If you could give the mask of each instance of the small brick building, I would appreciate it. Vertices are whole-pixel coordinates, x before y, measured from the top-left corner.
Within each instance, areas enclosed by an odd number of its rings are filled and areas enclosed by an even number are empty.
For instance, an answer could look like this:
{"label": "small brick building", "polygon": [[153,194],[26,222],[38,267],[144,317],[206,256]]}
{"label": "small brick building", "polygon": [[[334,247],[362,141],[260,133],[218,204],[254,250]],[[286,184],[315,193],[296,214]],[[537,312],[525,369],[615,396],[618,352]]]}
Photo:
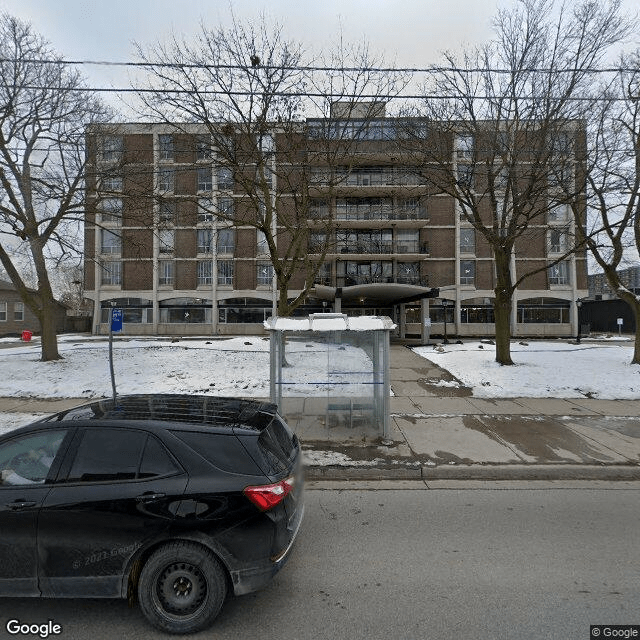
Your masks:
{"label": "small brick building", "polygon": [[[14,285],[10,282],[0,280],[0,336],[4,336],[16,334],[21,335],[23,331],[27,330],[37,335],[41,330],[39,321],[29,308],[22,300]],[[56,301],[56,331],[61,332],[65,331],[66,306]]]}

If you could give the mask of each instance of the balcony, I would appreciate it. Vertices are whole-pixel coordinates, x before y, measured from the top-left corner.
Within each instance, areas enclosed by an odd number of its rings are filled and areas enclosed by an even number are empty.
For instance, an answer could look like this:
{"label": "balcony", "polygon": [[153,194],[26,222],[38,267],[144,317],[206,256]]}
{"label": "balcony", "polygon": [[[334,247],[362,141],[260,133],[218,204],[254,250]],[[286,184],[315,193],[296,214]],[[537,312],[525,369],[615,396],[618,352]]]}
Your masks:
{"label": "balcony", "polygon": [[360,208],[346,209],[338,207],[336,213],[336,221],[385,220],[429,220],[427,211],[425,207],[418,207],[410,209],[401,208],[390,206],[382,206],[380,207],[364,209]]}

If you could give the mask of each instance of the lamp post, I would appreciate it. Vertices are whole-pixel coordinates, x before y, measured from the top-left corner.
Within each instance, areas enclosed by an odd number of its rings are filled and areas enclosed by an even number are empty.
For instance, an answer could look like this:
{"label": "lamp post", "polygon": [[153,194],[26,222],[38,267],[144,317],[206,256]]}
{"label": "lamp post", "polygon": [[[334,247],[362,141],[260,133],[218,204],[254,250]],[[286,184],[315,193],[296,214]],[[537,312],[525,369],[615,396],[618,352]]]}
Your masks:
{"label": "lamp post", "polygon": [[449,342],[447,336],[447,313],[449,304],[449,300],[447,299],[443,299],[442,302],[443,311],[444,315],[444,337],[443,344],[449,344]]}
{"label": "lamp post", "polygon": [[577,331],[577,338],[576,340],[577,344],[581,344],[581,309],[583,300],[580,298],[576,299],[577,313],[577,322],[578,326]]}

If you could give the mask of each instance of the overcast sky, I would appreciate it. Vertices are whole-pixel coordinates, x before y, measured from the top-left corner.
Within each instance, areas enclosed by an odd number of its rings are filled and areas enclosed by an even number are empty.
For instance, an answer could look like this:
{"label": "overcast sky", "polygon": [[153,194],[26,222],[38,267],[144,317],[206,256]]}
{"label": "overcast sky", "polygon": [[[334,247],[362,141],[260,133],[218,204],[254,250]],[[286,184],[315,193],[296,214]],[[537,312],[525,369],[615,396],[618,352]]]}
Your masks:
{"label": "overcast sky", "polygon": [[[287,38],[300,41],[313,52],[329,48],[341,29],[346,42],[366,39],[374,52],[382,55],[391,63],[406,67],[422,67],[439,62],[439,52],[480,43],[491,37],[491,20],[498,7],[513,4],[515,0],[270,0],[185,0],[57,0],[0,0],[0,9],[28,21],[68,60],[132,61],[136,59],[132,43],[148,44],[164,39],[173,31],[187,36],[198,32],[200,20],[207,25],[229,24],[231,3],[237,18],[254,20],[262,11],[270,18],[283,24]],[[129,86],[129,75],[121,68],[86,66],[82,69],[92,87]],[[640,0],[623,0],[624,9],[638,13]],[[628,43],[635,48],[640,45],[640,34],[636,42]]]}
{"label": "overcast sky", "polygon": [[[438,51],[465,42],[475,42],[484,39],[490,33],[490,21],[496,7],[495,0],[274,0],[265,3],[258,0],[233,0],[233,10],[241,19],[253,19],[262,12],[284,24],[289,37],[309,44],[315,49],[331,42],[341,27],[346,39],[357,40],[365,36],[377,50],[383,51],[391,58],[396,54],[398,63],[414,66],[432,62]],[[229,22],[230,4],[225,0],[110,0],[102,3],[92,0],[1,0],[0,4],[7,12],[29,21],[67,57],[99,59],[126,60],[133,58],[132,41],[151,42],[167,35],[172,31],[187,34],[196,32],[201,18],[207,24],[212,25]]]}

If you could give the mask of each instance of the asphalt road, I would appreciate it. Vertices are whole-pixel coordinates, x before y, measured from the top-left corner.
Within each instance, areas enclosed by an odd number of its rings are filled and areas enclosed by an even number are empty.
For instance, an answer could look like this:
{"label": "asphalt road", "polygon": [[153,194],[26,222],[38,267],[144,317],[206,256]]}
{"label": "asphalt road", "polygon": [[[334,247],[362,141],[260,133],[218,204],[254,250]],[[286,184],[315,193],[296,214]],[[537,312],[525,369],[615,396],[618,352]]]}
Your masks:
{"label": "asphalt road", "polygon": [[[544,483],[446,483],[433,490],[418,482],[385,484],[386,490],[363,488],[336,490],[347,483],[309,487],[306,497],[307,511],[302,531],[290,561],[266,591],[228,600],[213,629],[191,637],[222,640],[323,639],[350,640],[439,639],[589,639],[589,624],[640,624],[640,509],[640,483]],[[4,599],[0,601],[0,635],[11,638],[4,627],[11,617],[30,624],[52,620],[62,626],[61,639],[166,638],[148,627],[137,610],[120,601],[46,601]]]}

